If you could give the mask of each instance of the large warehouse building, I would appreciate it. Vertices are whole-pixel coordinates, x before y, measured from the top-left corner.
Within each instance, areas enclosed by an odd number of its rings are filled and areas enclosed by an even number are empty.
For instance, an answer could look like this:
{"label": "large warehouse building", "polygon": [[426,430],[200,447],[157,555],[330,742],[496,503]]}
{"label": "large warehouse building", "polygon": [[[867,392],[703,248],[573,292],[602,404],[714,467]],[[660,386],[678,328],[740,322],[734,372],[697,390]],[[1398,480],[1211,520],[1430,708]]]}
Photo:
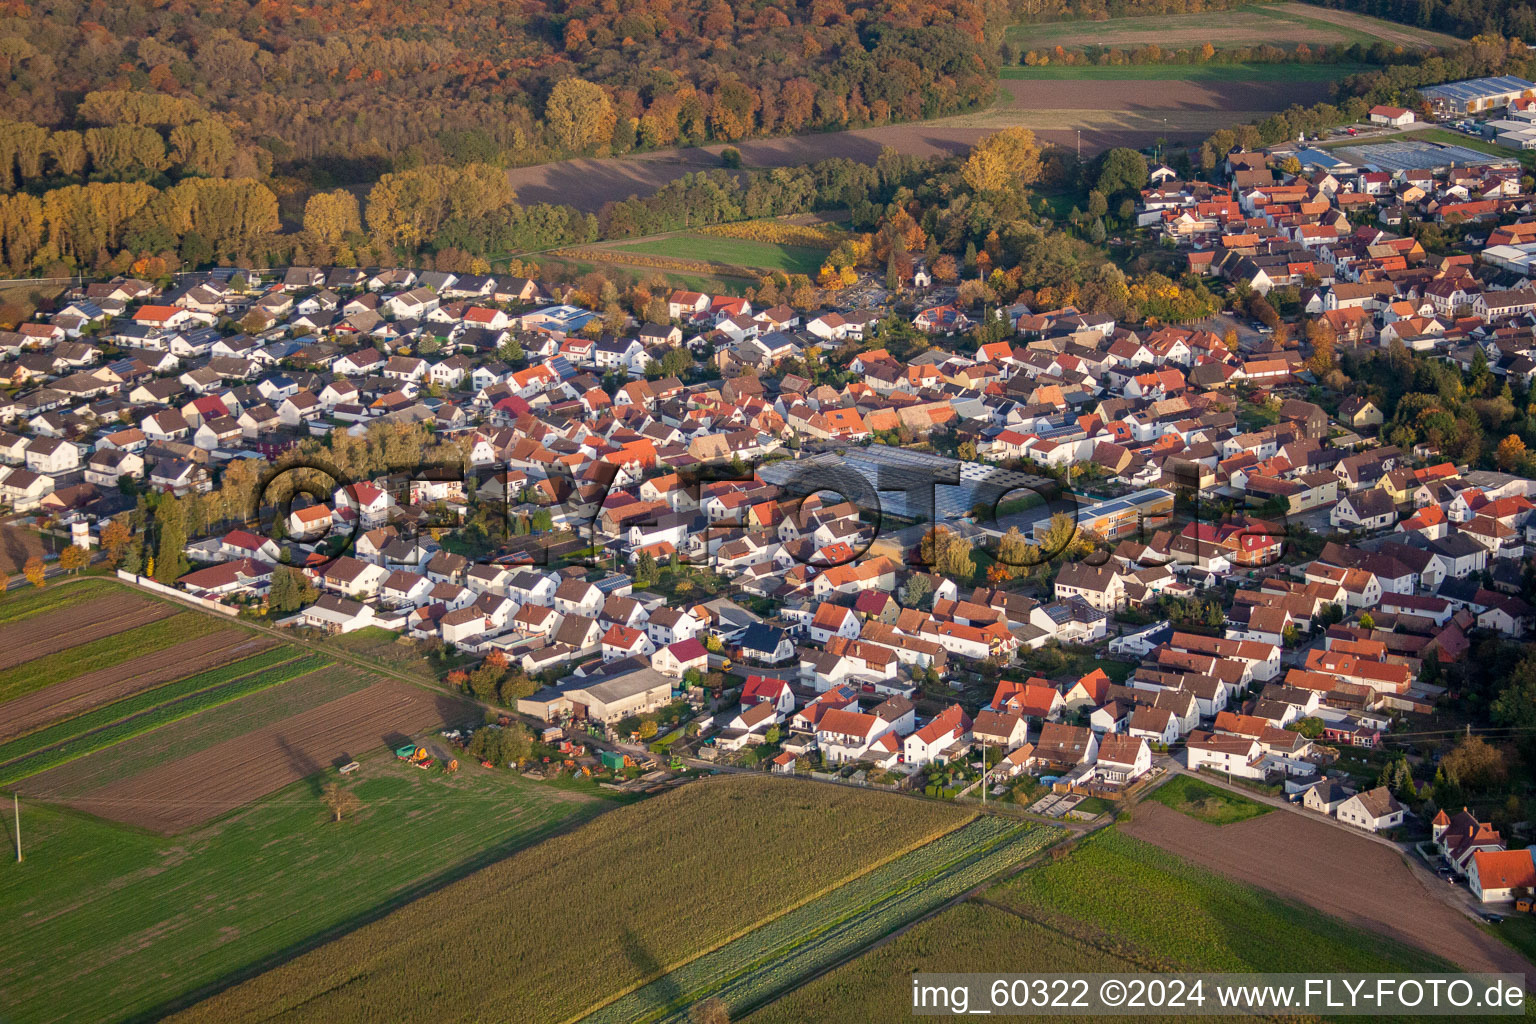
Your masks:
{"label": "large warehouse building", "polygon": [[1437,116],[1456,116],[1486,112],[1506,107],[1515,99],[1536,95],[1536,84],[1514,76],[1502,76],[1459,81],[1419,89]]}

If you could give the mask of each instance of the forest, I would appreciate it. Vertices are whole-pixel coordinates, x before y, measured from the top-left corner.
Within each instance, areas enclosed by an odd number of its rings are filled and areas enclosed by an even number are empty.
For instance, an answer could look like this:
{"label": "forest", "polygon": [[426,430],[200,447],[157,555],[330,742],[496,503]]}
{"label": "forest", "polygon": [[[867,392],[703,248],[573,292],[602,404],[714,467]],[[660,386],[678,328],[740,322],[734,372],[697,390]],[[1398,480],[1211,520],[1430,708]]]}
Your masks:
{"label": "forest", "polygon": [[[966,109],[992,97],[996,68],[991,42],[1012,15],[1005,0],[769,0],[745,6],[718,0],[648,0],[642,3],[462,0],[431,4],[290,3],[283,0],[208,0],[194,4],[136,0],[39,0],[0,4],[0,89],[10,118],[49,129],[79,133],[100,119],[79,98],[94,93],[143,93],[185,106],[178,119],[217,117],[237,146],[254,145],[280,170],[317,184],[370,181],[384,171],[434,163],[530,163],[575,153],[599,153],[916,119]],[[59,148],[71,173],[79,173],[79,144],[70,137]],[[111,165],[110,154],[98,144],[90,163]],[[142,132],[129,149],[155,146]],[[118,117],[111,123],[145,125]]]}
{"label": "forest", "polygon": [[1527,40],[1536,39],[1536,9],[1526,0],[1308,0],[1321,6],[1345,10],[1464,37],[1482,34],[1501,35]]}

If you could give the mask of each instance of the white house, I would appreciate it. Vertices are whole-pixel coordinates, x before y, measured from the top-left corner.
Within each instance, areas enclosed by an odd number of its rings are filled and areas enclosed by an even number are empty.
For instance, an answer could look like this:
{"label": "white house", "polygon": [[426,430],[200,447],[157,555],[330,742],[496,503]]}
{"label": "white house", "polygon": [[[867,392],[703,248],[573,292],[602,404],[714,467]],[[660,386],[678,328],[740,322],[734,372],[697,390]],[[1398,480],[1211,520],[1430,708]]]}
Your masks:
{"label": "white house", "polygon": [[903,740],[903,760],[907,763],[921,766],[933,762],[945,763],[969,750],[973,737],[971,720],[958,705],[952,705]]}
{"label": "white house", "polygon": [[1385,787],[1378,787],[1349,798],[1339,805],[1335,815],[1340,821],[1375,832],[1402,824],[1405,810]]}
{"label": "white house", "polygon": [[1473,854],[1468,873],[1468,883],[1471,891],[1482,903],[1503,902],[1513,899],[1515,889],[1536,890],[1536,863],[1533,859],[1533,848],[1517,850],[1479,850]]}

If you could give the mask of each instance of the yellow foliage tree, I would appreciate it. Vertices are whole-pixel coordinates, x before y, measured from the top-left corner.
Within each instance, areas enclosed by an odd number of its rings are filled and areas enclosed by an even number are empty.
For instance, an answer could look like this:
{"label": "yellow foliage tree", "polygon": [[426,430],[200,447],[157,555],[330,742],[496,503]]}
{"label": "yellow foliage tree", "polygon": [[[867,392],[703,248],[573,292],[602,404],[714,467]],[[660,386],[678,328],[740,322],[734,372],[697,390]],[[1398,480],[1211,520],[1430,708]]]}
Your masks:
{"label": "yellow foliage tree", "polygon": [[600,86],[579,78],[566,78],[555,84],[545,108],[545,122],[557,144],[567,150],[579,152],[595,148],[609,142],[616,122],[616,115],[608,95]]}

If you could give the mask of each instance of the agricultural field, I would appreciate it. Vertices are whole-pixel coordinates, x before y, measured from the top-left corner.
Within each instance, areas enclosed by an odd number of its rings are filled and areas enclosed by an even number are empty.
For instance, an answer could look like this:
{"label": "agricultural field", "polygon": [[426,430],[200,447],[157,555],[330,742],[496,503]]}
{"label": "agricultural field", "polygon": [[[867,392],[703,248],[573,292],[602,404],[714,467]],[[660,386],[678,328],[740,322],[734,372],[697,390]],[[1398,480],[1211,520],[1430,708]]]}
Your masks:
{"label": "agricultural field", "polygon": [[519,1020],[565,1020],[677,968],[753,929],[965,824],[973,815],[960,808],[881,793],[756,777],[723,777],[691,785],[613,812],[432,893],[371,924],[175,1016],[177,1022],[396,1020],[407,1003],[414,1018],[441,1020],[505,1019],[508,1005],[517,1005]]}
{"label": "agricultural field", "polygon": [[[76,663],[89,661],[94,669],[132,658],[146,644],[170,645],[178,631],[157,624],[181,613],[176,606],[120,591],[101,594],[92,600],[59,608],[44,607],[0,626],[0,699],[11,699],[59,680]],[[192,629],[189,619],[180,624]],[[49,658],[65,652],[63,657]]]}
{"label": "agricultural field", "polygon": [[1029,81],[1151,81],[1225,82],[1329,82],[1370,69],[1367,65],[1349,64],[1250,63],[1235,62],[1192,65],[1170,64],[1148,65],[1070,65],[1008,66],[1001,69],[1000,77],[1006,80]]}
{"label": "agricultural field", "polygon": [[913,852],[877,868],[614,1001],[585,1018],[585,1024],[633,1024],[676,1017],[690,1005],[714,994],[723,1000],[732,1014],[766,1001],[803,983],[820,971],[1023,860],[1066,833],[1062,830],[985,816]]}
{"label": "agricultural field", "polygon": [[1200,46],[1209,41],[1218,50],[1267,45],[1289,50],[1303,44],[1315,46],[1386,43],[1410,48],[1451,47],[1459,43],[1454,37],[1349,12],[1332,10],[1295,3],[1253,4],[1226,11],[1193,14],[1125,17],[1104,20],[1022,24],[1009,27],[1006,38],[1021,48],[1043,51],[1059,46],[1071,50],[1092,46],[1128,49],[1151,45],[1167,50]]}
{"label": "agricultural field", "polygon": [[275,641],[231,627],[212,631],[174,644],[157,652],[145,653],[126,662],[77,675],[19,698],[0,704],[0,741],[9,740],[61,719],[70,718],[208,668],[255,655],[275,645]]}
{"label": "agricultural field", "polygon": [[[382,682],[244,735],[110,784],[74,799],[71,805],[106,818],[168,834],[195,827],[287,785],[367,754],[382,754],[422,730],[479,718],[453,697],[431,694],[404,683]],[[300,659],[295,665],[306,673],[324,671],[324,661]],[[294,685],[304,685],[290,665],[268,671],[294,680]]]}
{"label": "agricultural field", "polygon": [[1469,971],[1509,972],[1530,970],[1530,964],[1426,885],[1395,849],[1316,817],[1287,809],[1219,826],[1204,823],[1148,799],[1137,805],[1132,822],[1119,827],[1129,836],[1162,848],[1190,871],[1213,871],[1239,885],[1260,887],[1279,899],[1321,908],[1350,927],[1409,940],[1433,955]]}
{"label": "agricultural field", "polygon": [[[824,249],[710,235],[702,232],[683,232],[634,242],[618,243],[601,247],[615,262],[631,263],[630,257],[651,257],[714,264],[721,267],[761,271],[781,270],[787,273],[816,274],[828,255]],[[645,267],[644,261],[633,261],[633,265]]]}
{"label": "agricultural field", "polygon": [[[350,785],[361,808],[340,824],[331,823],[316,793],[320,780],[293,784],[214,823],[170,838],[123,827],[70,810],[22,801],[21,822],[26,860],[0,872],[0,899],[10,925],[0,933],[0,996],[6,1020],[20,1024],[89,1020],[118,1021],[159,1016],[245,974],[253,973],[615,805],[593,787],[586,793],[524,780],[511,772],[467,769],[453,776],[424,772],[386,757],[367,760]],[[456,943],[451,914],[428,926],[435,941],[447,948]]]}
{"label": "agricultural field", "polygon": [[1378,935],[1368,934],[1311,909],[1221,877],[1108,828],[1078,843],[1065,858],[1048,860],[992,887],[978,900],[947,910],[746,1018],[751,1024],[898,1019],[911,1014],[909,987],[896,983],[914,972],[1003,971],[1007,972],[1218,971],[1418,971],[1450,969],[1443,960]]}
{"label": "agricultural field", "polygon": [[325,671],[261,691],[168,724],[27,779],[18,786],[23,796],[65,803],[132,776],[195,754],[222,742],[248,734],[373,685],[379,677],[360,669],[338,664]]}
{"label": "agricultural field", "polygon": [[1185,775],[1175,775],[1147,798],[1181,813],[1213,825],[1222,825],[1245,820],[1271,812],[1274,808]]}

